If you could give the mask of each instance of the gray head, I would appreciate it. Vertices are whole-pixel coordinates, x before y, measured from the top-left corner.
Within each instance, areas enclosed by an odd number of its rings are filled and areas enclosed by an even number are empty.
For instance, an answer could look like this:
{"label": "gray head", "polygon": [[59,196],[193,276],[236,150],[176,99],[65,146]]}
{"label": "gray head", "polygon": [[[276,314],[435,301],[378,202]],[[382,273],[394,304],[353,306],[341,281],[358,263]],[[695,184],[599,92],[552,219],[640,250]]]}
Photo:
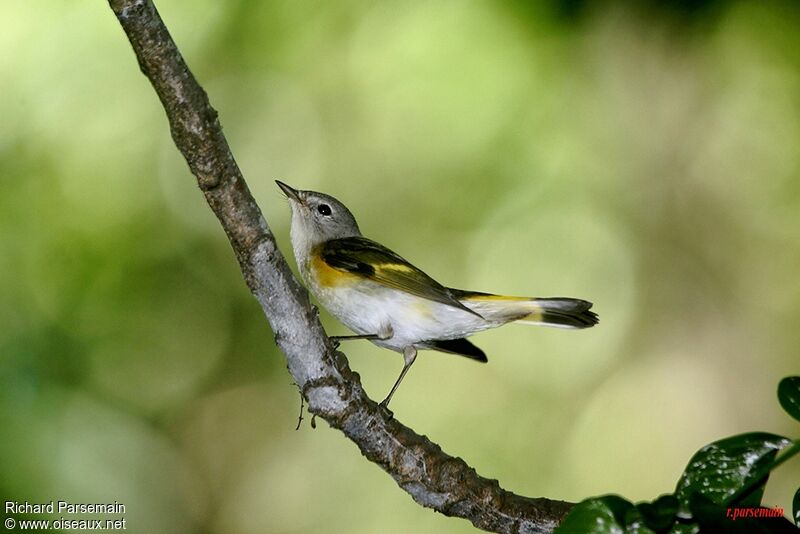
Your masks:
{"label": "gray head", "polygon": [[296,255],[305,255],[315,246],[328,240],[362,235],[351,212],[340,202],[331,196],[318,192],[297,190],[281,182],[276,180],[277,184],[287,196],[292,212],[291,235],[292,244]]}

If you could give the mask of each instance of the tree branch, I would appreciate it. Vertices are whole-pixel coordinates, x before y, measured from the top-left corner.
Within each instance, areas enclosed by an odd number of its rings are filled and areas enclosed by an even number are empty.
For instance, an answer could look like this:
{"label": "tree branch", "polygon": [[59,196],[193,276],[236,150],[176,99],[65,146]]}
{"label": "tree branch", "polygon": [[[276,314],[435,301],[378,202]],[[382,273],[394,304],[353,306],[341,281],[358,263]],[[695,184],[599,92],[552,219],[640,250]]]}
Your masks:
{"label": "tree branch", "polygon": [[481,477],[461,459],[446,455],[439,446],[388,416],[365,394],[357,374],[351,371],[344,356],[332,347],[306,292],[293,276],[234,159],[206,93],[193,77],[151,0],[108,0],[132,46],[142,71],[152,84],[166,112],[174,142],[185,158],[207,201],[227,234],[247,284],[262,308],[275,334],[276,342],[286,356],[290,373],[308,402],[309,410],[340,430],[358,446],[364,456],[381,467],[418,503],[447,515],[466,518],[479,528],[502,533],[551,532],[573,505],[551,499],[522,497],[502,489],[497,481]]}

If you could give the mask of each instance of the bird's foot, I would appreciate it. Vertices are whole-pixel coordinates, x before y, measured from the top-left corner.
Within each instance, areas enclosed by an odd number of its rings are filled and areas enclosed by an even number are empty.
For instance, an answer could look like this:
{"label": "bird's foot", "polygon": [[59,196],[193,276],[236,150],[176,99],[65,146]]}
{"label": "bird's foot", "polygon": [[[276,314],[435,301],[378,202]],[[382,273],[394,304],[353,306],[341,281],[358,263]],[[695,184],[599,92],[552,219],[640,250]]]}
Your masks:
{"label": "bird's foot", "polygon": [[387,398],[379,404],[379,410],[385,413],[386,417],[387,420],[391,420],[395,417],[393,411],[388,408],[388,403],[389,399]]}

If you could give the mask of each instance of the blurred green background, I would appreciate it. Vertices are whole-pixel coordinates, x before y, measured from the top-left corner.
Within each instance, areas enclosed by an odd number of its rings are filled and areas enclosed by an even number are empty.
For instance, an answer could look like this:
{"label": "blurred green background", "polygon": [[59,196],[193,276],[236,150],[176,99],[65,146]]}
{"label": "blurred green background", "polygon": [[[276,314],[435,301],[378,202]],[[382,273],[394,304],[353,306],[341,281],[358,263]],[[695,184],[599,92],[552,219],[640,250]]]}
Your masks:
{"label": "blurred green background", "polygon": [[[636,501],[671,491],[693,451],[714,439],[756,429],[797,436],[798,428],[780,409],[773,393],[781,376],[800,371],[800,9],[796,2],[455,2],[284,2],[176,0],[157,5],[193,71],[217,108],[234,153],[284,252],[288,254],[288,206],[272,180],[331,193],[353,209],[365,234],[385,243],[449,286],[513,294],[582,297],[593,301],[602,321],[598,328],[578,332],[511,326],[474,337],[490,357],[487,366],[433,351],[423,353],[392,403],[398,418],[516,493],[572,500],[614,491]],[[124,502],[129,533],[471,532],[471,524],[422,509],[325,422],[295,431],[300,399],[260,310],[246,289],[227,241],[170,138],[164,113],[107,4],[95,1],[6,0],[0,4],[0,478],[3,500]],[[355,342],[344,349],[372,398],[382,399],[402,366],[398,354]],[[774,474],[763,502],[789,509],[800,466],[792,461]],[[323,313],[330,334],[346,330]]]}

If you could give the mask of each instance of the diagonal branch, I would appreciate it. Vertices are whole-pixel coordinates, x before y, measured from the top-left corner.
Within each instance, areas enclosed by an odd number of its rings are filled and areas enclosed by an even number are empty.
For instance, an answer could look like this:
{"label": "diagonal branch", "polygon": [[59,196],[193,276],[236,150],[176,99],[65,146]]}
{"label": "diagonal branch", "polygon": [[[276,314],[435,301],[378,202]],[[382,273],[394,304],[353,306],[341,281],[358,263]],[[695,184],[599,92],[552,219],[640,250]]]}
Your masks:
{"label": "diagonal branch", "polygon": [[247,284],[262,308],[273,330],[277,344],[286,356],[290,373],[308,401],[309,410],[340,430],[358,446],[364,456],[381,467],[418,503],[447,515],[466,518],[479,528],[502,533],[551,532],[573,505],[551,499],[522,497],[502,489],[497,481],[481,477],[461,459],[447,455],[439,446],[388,416],[365,394],[357,374],[350,370],[344,355],[333,349],[306,292],[293,276],[234,159],[206,93],[193,77],[151,0],[108,0],[132,46],[142,71],[152,84],[166,112],[174,142],[185,158],[205,197],[227,234]]}

